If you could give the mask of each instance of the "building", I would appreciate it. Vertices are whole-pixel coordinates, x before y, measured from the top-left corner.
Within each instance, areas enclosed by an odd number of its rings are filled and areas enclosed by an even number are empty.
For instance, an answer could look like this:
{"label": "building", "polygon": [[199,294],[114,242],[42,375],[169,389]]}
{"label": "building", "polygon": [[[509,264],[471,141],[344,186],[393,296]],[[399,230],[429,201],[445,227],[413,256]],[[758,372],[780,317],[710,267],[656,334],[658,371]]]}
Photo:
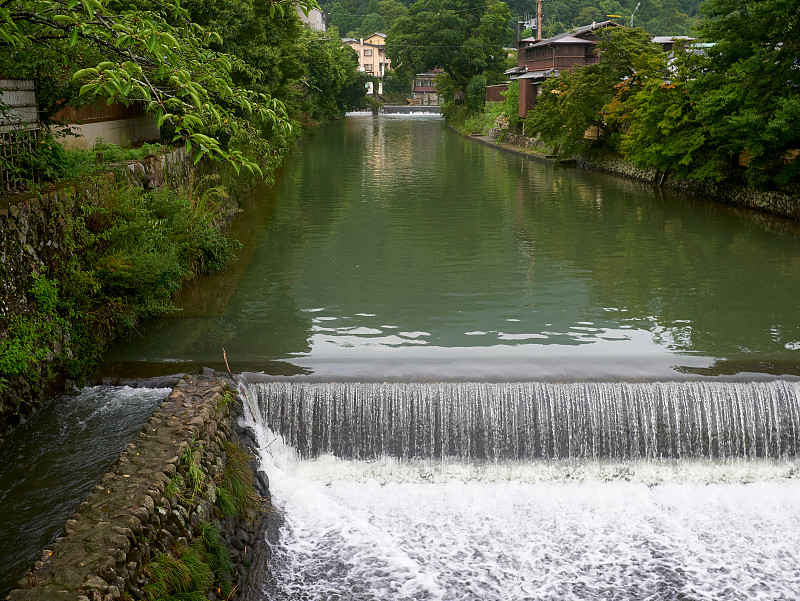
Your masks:
{"label": "building", "polygon": [[356,39],[352,38],[343,38],[342,42],[357,52],[359,59],[359,70],[376,77],[379,79],[378,93],[382,93],[382,81],[386,73],[391,67],[391,60],[386,56],[385,43],[386,34],[382,33],[375,33],[365,38]]}
{"label": "building", "polygon": [[519,117],[524,118],[529,110],[534,106],[542,84],[546,79],[556,76],[563,70],[597,63],[599,59],[596,49],[599,38],[599,31],[608,27],[619,27],[619,24],[609,20],[573,29],[567,32],[542,40],[533,37],[519,40],[517,52],[517,67],[505,72],[513,79],[519,80]]}
{"label": "building", "polygon": [[296,8],[297,13],[302,22],[315,31],[326,31],[329,23],[329,15],[316,8],[311,9],[307,15],[299,5]]}
{"label": "building", "polygon": [[90,149],[100,140],[123,147],[149,142],[158,142],[161,138],[154,115],[147,114],[145,104],[141,102],[132,102],[128,106],[115,102],[110,105],[103,101],[77,108],[69,107],[59,112],[54,118],[68,124],[72,135],[59,138],[59,143],[66,147],[85,148]]}
{"label": "building", "polygon": [[417,74],[412,84],[412,96],[411,100],[414,104],[429,105],[440,105],[441,99],[437,92],[434,79],[436,75],[443,72],[441,68],[436,68],[428,72]]}
{"label": "building", "polygon": [[687,36],[656,36],[651,39],[654,44],[659,44],[664,52],[672,52],[675,48],[675,46],[683,47],[685,48],[695,41],[695,38]]}

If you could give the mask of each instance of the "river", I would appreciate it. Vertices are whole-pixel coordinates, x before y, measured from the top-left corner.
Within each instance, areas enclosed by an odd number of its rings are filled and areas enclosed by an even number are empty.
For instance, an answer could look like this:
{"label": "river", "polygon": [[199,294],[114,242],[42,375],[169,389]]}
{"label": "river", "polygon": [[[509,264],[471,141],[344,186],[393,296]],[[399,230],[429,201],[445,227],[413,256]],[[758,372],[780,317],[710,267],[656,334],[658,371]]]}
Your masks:
{"label": "river", "polygon": [[289,158],[274,187],[254,194],[235,227],[245,247],[234,267],[187,290],[179,301],[182,311],[149,326],[143,338],[118,346],[108,357],[107,371],[121,377],[170,373],[208,365],[223,369],[221,348],[225,346],[232,370],[288,375],[304,372],[319,379],[416,380],[588,380],[675,379],[697,375],[799,374],[800,224],[653,190],[646,185],[596,173],[539,164],[462,139],[435,117],[353,116],[325,128]]}
{"label": "river", "polygon": [[261,442],[260,460],[285,521],[263,598],[286,600],[686,600],[793,599],[800,596],[800,380],[800,224],[681,196],[606,175],[541,164],[464,140],[434,116],[353,115],[321,130],[288,159],[272,186],[255,192],[232,227],[244,246],[237,261],[222,273],[197,281],[176,300],[182,311],[148,323],[142,338],[114,346],[99,375],[109,383],[212,368],[223,370],[222,348],[247,395],[251,426]]}

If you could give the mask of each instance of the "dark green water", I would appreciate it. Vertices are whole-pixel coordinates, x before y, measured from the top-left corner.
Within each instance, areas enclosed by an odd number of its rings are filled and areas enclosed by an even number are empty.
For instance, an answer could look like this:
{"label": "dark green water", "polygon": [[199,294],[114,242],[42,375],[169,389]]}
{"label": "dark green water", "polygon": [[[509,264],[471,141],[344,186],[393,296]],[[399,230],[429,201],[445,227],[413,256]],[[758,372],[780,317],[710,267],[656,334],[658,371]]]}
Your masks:
{"label": "dark green water", "polygon": [[604,175],[537,164],[460,138],[435,117],[352,116],[319,132],[291,157],[272,188],[255,194],[236,224],[236,234],[245,245],[238,262],[224,273],[200,282],[178,300],[183,312],[148,324],[144,338],[119,345],[109,355],[104,374],[132,377],[187,371],[202,365],[223,368],[221,348],[225,347],[232,370],[290,374],[302,371],[320,379],[618,380],[665,379],[724,374],[800,374],[800,227],[792,222],[662,193],[644,185]]}

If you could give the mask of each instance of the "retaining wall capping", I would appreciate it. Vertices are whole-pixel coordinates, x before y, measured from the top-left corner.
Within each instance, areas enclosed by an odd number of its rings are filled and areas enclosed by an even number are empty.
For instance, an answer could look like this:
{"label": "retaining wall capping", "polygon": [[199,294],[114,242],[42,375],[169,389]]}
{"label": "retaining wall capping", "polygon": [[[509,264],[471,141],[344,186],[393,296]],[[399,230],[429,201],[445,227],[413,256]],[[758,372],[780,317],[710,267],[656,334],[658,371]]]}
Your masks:
{"label": "retaining wall capping", "polygon": [[[207,482],[219,481],[226,465],[225,442],[240,443],[242,439],[235,429],[236,408],[241,406],[224,397],[238,394],[230,381],[205,368],[201,374],[183,377],[143,428],[137,440],[129,444],[114,466],[64,526],[63,534],[59,536],[7,597],[7,601],[116,601],[120,599],[142,599],[147,581],[143,566],[160,553],[173,554],[177,545],[190,543],[199,533],[200,523],[211,521],[217,524],[230,550],[234,564],[233,591],[244,590],[248,573],[263,534],[263,520],[246,521],[223,518],[215,506],[216,488],[212,483],[193,495],[183,458],[187,449],[200,449],[201,467]],[[263,498],[263,510],[269,510],[268,482],[262,473],[256,481],[256,489]],[[176,474],[182,474],[184,482],[175,495],[167,487],[176,487]],[[218,598],[212,591],[207,598],[214,601]]]}

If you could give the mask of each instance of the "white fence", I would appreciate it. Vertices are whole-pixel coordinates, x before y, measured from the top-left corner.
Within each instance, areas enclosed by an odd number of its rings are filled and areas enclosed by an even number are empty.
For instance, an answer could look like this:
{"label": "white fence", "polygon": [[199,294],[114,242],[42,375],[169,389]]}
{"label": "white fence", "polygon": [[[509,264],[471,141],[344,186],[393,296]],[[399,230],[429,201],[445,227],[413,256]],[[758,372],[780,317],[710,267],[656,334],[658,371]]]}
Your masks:
{"label": "white fence", "polygon": [[33,153],[38,140],[39,129],[38,108],[34,80],[0,79],[0,194],[18,190],[17,174],[18,169]]}

